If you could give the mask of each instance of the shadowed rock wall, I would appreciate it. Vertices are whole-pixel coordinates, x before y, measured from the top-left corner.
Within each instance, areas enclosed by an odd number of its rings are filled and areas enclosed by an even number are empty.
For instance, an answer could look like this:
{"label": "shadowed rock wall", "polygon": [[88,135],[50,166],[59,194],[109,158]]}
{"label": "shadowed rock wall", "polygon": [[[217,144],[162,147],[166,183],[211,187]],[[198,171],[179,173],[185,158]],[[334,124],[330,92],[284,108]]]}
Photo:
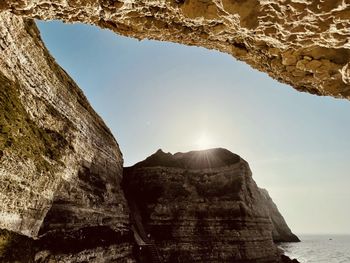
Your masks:
{"label": "shadowed rock wall", "polygon": [[[36,244],[35,253],[44,247],[48,251],[53,250],[58,259],[78,262],[86,260],[90,262],[103,262],[100,256],[106,252],[103,247],[110,246],[108,257],[121,260],[131,258],[131,237],[129,233],[129,213],[125,198],[120,186],[123,161],[118,145],[110,131],[101,119],[94,111],[81,91],[74,82],[56,63],[42,43],[38,30],[33,21],[19,17],[4,11],[0,16],[0,202],[0,228],[30,237],[28,241]],[[11,243],[18,239],[7,232],[0,232],[0,257],[4,254]],[[95,250],[87,250],[75,258],[64,254],[73,252],[69,244],[74,244],[75,254],[95,244]]]}
{"label": "shadowed rock wall", "polygon": [[[145,160],[132,167],[125,168],[123,183],[129,201],[135,202],[146,230],[155,241],[164,262],[280,262],[280,256],[274,243],[272,232],[276,232],[279,236],[287,230],[284,241],[297,241],[287,238],[288,234],[296,238],[291,232],[271,199],[266,199],[266,193],[262,194],[253,179],[248,164],[237,155],[223,149],[213,149],[211,150],[172,154],[159,151]],[[275,221],[273,224],[270,214],[274,214]],[[270,210],[273,204],[273,212]]]}
{"label": "shadowed rock wall", "polygon": [[3,0],[0,5],[0,10],[8,10],[18,15],[46,20],[59,19],[68,22],[80,22],[97,25],[103,28],[108,28],[120,34],[141,39],[154,39],[204,47],[221,51],[232,55],[238,59],[246,62],[254,68],[267,73],[279,81],[289,84],[298,90],[319,95],[325,95],[350,99],[350,70],[349,66],[350,50],[350,2],[342,0],[327,1],[315,0],[183,0],[71,0],[49,2],[45,0],[23,0],[17,1]]}

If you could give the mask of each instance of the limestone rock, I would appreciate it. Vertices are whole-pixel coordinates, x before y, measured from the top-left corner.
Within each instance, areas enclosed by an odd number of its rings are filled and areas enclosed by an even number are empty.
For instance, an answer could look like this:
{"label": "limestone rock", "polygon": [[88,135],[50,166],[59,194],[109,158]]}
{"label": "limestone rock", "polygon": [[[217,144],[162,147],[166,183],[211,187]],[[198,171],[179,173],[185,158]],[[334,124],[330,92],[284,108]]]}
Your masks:
{"label": "limestone rock", "polygon": [[203,151],[171,154],[160,151],[132,167],[125,168],[123,183],[129,203],[136,203],[133,213],[139,213],[146,232],[150,233],[160,251],[163,262],[279,262],[280,257],[273,239],[273,232],[282,234],[275,224],[282,222],[282,229],[289,228],[275,206],[271,212],[272,201],[265,196],[257,186],[252,177],[248,163],[238,156],[224,149],[219,148]]}
{"label": "limestone rock", "polygon": [[[38,252],[41,248],[56,253],[50,257],[63,259],[59,262],[82,262],[92,258],[97,262],[107,246],[119,256],[131,259],[131,237],[129,231],[129,212],[121,186],[123,158],[117,143],[110,131],[92,108],[82,92],[64,70],[57,65],[45,47],[33,20],[25,19],[3,11],[0,15],[0,170],[0,228],[5,229],[7,234],[0,234],[0,261],[3,262],[2,253],[10,256],[11,252],[1,251],[11,247],[14,240],[22,240],[21,234],[30,238],[27,243],[33,243],[33,251]],[[66,246],[66,251],[62,250],[68,239],[79,249],[73,252]],[[101,234],[90,240],[96,247],[87,246],[86,238],[96,232]],[[93,249],[99,246],[99,251]],[[52,247],[48,246],[51,240]],[[109,237],[114,237],[112,242]]]}
{"label": "limestone rock", "polygon": [[95,25],[115,31],[116,33],[141,39],[154,39],[204,47],[217,50],[233,55],[238,59],[246,62],[254,68],[267,73],[277,80],[291,85],[297,90],[319,95],[325,95],[350,99],[350,74],[348,69],[350,54],[350,3],[342,0],[329,1],[313,0],[246,0],[155,0],[70,0],[49,2],[45,0],[22,0],[18,1],[2,0],[0,6],[0,10],[7,10],[22,16],[46,20],[59,19],[68,22],[81,22]]}

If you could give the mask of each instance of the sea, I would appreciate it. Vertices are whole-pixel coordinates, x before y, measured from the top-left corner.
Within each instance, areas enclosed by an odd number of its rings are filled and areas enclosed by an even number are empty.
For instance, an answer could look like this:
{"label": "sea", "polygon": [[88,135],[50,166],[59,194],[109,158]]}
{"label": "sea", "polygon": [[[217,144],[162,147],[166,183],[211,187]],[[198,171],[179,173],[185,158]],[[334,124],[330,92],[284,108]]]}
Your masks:
{"label": "sea", "polygon": [[279,245],[280,248],[283,249],[286,255],[293,259],[293,258],[297,259],[300,263],[350,263],[350,235],[300,235],[301,243],[284,243]]}

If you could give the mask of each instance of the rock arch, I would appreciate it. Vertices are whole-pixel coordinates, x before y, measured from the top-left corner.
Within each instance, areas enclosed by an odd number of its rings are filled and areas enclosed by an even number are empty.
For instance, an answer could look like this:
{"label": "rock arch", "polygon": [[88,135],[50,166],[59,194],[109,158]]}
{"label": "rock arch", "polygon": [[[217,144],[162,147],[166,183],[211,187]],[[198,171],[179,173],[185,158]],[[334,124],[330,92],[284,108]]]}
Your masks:
{"label": "rock arch", "polygon": [[[141,39],[147,38],[205,47],[227,53],[280,81],[289,84],[299,91],[350,99],[350,70],[349,66],[350,48],[350,9],[347,1],[278,0],[99,0],[21,0],[17,1],[3,0],[0,4],[0,228],[36,239],[42,234],[58,238],[88,236],[102,228],[102,232],[118,242],[109,244],[108,250],[73,251],[82,260],[93,262],[101,257],[113,260],[123,260],[132,258],[128,207],[120,186],[123,161],[117,142],[105,124],[94,111],[81,91],[70,77],[55,62],[41,40],[33,18],[48,20],[59,19],[68,22],[82,22],[110,29],[120,34]],[[14,238],[0,230],[0,260],[3,247],[12,246]],[[59,261],[71,255],[68,247],[67,255],[58,256]]]}
{"label": "rock arch", "polygon": [[246,1],[238,0],[159,0],[155,1],[141,0],[60,0],[53,3],[43,0],[24,0],[18,1],[4,0],[0,8],[21,16],[46,20],[53,19],[59,19],[68,22],[81,22],[91,24],[110,29],[119,34],[140,39],[154,39],[204,47],[231,54],[238,59],[246,62],[256,69],[267,73],[278,81],[289,84],[299,91],[308,92],[313,94],[333,96],[339,98],[350,98],[350,70],[348,66],[350,59],[350,2],[343,0],[330,1],[296,0],[250,0]]}

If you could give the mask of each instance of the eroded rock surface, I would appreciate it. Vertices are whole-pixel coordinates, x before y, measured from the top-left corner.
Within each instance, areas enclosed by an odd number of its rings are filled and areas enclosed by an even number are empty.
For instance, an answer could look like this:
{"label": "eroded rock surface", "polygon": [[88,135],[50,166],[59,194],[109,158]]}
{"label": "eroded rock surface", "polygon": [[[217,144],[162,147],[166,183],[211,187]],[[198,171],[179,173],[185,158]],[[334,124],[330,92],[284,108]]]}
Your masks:
{"label": "eroded rock surface", "polygon": [[[123,158],[117,143],[110,131],[91,107],[81,91],[74,82],[56,63],[42,43],[38,30],[33,21],[16,16],[8,12],[2,12],[0,18],[0,228],[5,230],[0,233],[0,262],[6,262],[1,255],[18,256],[23,252],[11,251],[17,240],[27,240],[22,244],[28,244],[27,249],[32,251],[33,255],[44,248],[46,252],[40,256],[44,260],[54,259],[60,262],[102,262],[109,257],[123,261],[131,258],[131,237],[129,231],[129,212],[121,186]],[[107,257],[100,257],[110,251]],[[27,239],[16,234],[26,235]],[[31,260],[29,252],[26,259]]]}
{"label": "eroded rock surface", "polygon": [[[131,209],[139,213],[146,232],[150,233],[160,251],[163,262],[280,262],[280,257],[273,240],[273,232],[280,234],[287,228],[288,235],[293,235],[265,190],[263,194],[253,179],[248,163],[238,156],[224,149],[219,149],[172,154],[159,151],[145,160],[132,167],[125,168],[123,183],[129,202],[134,202],[137,206]],[[281,226],[275,224],[282,222]]]}
{"label": "eroded rock surface", "polygon": [[19,15],[46,20],[53,19],[59,19],[68,22],[80,22],[97,25],[103,28],[108,28],[120,34],[141,39],[152,39],[176,42],[188,45],[194,45],[218,50],[232,55],[259,70],[267,73],[272,77],[280,81],[291,85],[298,90],[319,95],[326,95],[350,99],[350,70],[349,66],[350,50],[350,3],[346,0],[323,1],[319,0],[200,0],[160,0],[154,1],[140,0],[70,0],[49,2],[45,0],[23,0],[19,1],[3,0],[0,5],[0,10],[8,10]]}

